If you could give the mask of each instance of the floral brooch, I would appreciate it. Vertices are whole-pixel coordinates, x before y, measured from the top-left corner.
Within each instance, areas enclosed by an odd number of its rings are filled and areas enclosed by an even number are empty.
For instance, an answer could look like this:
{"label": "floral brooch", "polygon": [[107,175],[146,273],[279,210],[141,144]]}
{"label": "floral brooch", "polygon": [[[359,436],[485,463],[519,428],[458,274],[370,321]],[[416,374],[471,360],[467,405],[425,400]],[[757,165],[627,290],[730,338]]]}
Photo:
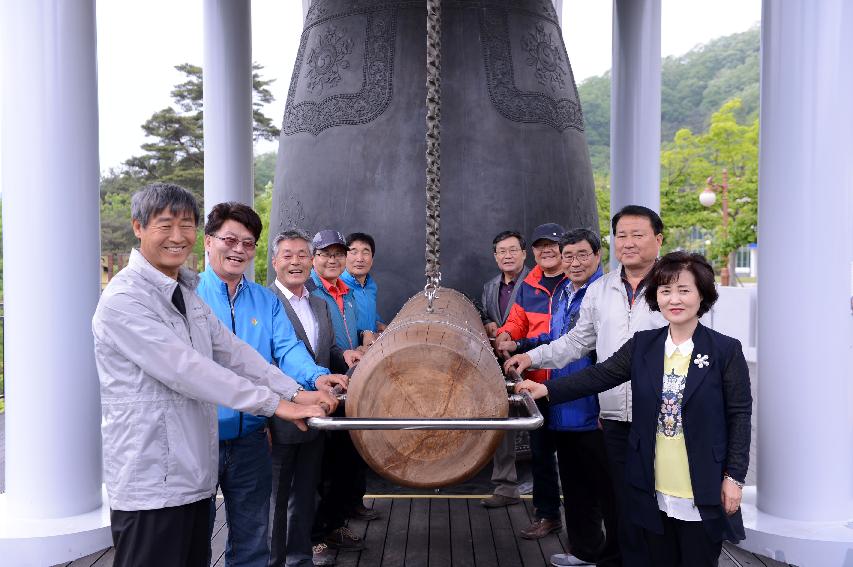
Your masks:
{"label": "floral brooch", "polygon": [[693,362],[701,369],[706,366],[710,366],[709,356],[707,355],[697,354]]}

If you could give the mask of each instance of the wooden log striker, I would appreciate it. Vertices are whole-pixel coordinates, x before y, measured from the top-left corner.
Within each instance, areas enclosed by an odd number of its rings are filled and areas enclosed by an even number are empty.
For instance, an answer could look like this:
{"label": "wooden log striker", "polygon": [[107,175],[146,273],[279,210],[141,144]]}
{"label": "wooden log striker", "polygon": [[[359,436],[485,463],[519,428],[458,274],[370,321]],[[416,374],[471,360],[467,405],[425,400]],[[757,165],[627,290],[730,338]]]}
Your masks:
{"label": "wooden log striker", "polygon": [[[452,289],[441,288],[435,300],[433,313],[427,313],[427,301],[422,293],[410,298],[377,341],[369,350],[354,371],[347,396],[346,413],[348,417],[399,417],[460,418],[507,417],[509,409],[505,381],[476,309],[464,295]],[[505,432],[492,430],[480,431],[443,430],[423,431],[354,431],[350,432],[356,447],[369,466],[379,474],[395,483],[416,488],[441,487],[465,481],[477,473],[490,459]]]}

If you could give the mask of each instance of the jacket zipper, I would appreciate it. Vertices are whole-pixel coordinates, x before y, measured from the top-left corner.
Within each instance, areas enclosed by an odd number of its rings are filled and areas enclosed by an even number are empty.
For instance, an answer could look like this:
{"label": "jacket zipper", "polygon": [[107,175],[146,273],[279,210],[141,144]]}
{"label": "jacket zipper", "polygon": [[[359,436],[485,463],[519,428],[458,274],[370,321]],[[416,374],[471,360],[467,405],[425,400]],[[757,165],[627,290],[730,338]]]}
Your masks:
{"label": "jacket zipper", "polygon": [[[235,308],[234,303],[231,298],[228,292],[227,284],[225,284],[225,291],[228,298],[230,309],[231,321],[231,325],[232,333],[236,335],[236,331]],[[239,416],[238,437],[242,436],[243,422],[244,417],[243,412],[239,412]],[[235,294],[234,300],[236,300],[236,292]]]}

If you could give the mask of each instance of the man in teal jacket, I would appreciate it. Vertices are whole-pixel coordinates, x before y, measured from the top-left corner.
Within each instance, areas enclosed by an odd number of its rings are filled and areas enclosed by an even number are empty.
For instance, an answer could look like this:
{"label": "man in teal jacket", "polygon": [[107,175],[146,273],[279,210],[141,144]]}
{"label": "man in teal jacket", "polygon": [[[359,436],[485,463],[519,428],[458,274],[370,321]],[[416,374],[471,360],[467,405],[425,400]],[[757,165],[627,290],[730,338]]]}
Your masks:
{"label": "man in teal jacket", "polygon": [[359,232],[348,234],[346,241],[348,250],[346,268],[340,278],[348,285],[354,294],[358,313],[358,327],[375,332],[383,332],[386,326],[379,317],[377,306],[378,285],[370,273],[375,255],[375,241],[371,235]]}
{"label": "man in teal jacket", "polygon": [[[239,337],[253,347],[270,363],[275,364],[307,390],[329,389],[336,384],[346,385],[346,376],[329,374],[329,370],[316,364],[296,334],[278,298],[264,286],[247,280],[244,273],[251,264],[262,228],[261,219],[250,207],[239,203],[220,203],[211,210],[205,228],[205,247],[209,265],[201,274],[197,292],[221,321]],[[229,526],[226,554],[226,564],[266,567],[269,557],[268,535],[271,486],[271,461],[266,432],[267,419],[220,406],[218,410],[219,426],[219,485],[224,496]]]}

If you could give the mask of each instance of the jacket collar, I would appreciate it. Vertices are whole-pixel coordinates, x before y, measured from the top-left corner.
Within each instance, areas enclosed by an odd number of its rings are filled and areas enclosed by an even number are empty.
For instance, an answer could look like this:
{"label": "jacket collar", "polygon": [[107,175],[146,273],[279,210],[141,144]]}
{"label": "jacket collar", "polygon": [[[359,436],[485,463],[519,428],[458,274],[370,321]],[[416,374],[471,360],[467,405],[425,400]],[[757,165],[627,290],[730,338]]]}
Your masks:
{"label": "jacket collar", "polygon": [[[324,281],[316,272],[312,267],[311,275],[311,279],[315,285],[315,288],[320,290],[330,296],[333,294],[326,288]],[[341,278],[337,278],[336,285],[341,292],[341,296],[346,296],[350,292],[349,288],[345,282],[341,281]]]}
{"label": "jacket collar", "polygon": [[[577,293],[584,289],[589,287],[593,282],[600,278],[603,274],[603,270],[600,263],[596,271],[589,279],[589,280],[577,290],[574,291],[574,293]],[[572,285],[571,281],[567,276],[566,280],[570,282],[568,286]]]}
{"label": "jacket collar", "polygon": [[[216,286],[219,289],[228,297],[228,288],[227,283],[218,276],[208,263],[203,273],[202,271],[198,276],[199,282],[207,281],[212,285]],[[243,275],[236,289],[235,297],[240,294],[240,291],[246,286],[247,282],[245,275]]]}
{"label": "jacket collar", "polygon": [[[545,287],[541,285],[540,280],[544,277],[544,273],[540,266],[538,264],[532,268],[523,281],[529,285],[544,292],[549,295],[551,295]],[[567,279],[564,274],[562,281]]]}
{"label": "jacket collar", "polygon": [[662,379],[664,372],[664,345],[669,332],[669,326],[667,325],[655,331],[653,339],[645,353],[644,358],[646,371],[649,377],[649,381],[656,394],[655,399],[660,400],[662,393]]}
{"label": "jacket collar", "polygon": [[375,286],[375,282],[370,273],[367,274],[365,280],[364,285],[361,284],[356,277],[349,273],[348,270],[345,270],[340,277],[347,284],[351,287],[356,287],[364,289],[369,289]]}
{"label": "jacket collar", "polygon": [[[700,322],[695,330],[692,338],[694,345],[692,359],[688,368],[688,373],[686,379],[686,383],[683,395],[683,404],[686,404],[705,378],[713,365],[722,362],[714,360],[715,355],[712,351],[712,346],[711,335],[708,329],[703,325]],[[696,362],[697,357],[707,356],[707,364],[702,364],[702,368]]]}
{"label": "jacket collar", "polygon": [[177,281],[167,276],[155,268],[141,253],[137,248],[132,249],[128,263],[128,267],[140,274],[141,277],[163,292],[170,296],[174,291],[174,287],[179,283],[190,289],[195,290],[199,281],[199,277],[196,272],[183,266],[179,270]]}
{"label": "jacket collar", "polygon": [[[692,359],[688,367],[682,404],[686,404],[690,398],[707,375],[712,365],[718,361],[713,360],[714,356],[711,349],[711,337],[707,328],[699,322],[692,337],[693,345],[693,358],[703,355],[708,355],[710,364],[704,364],[701,369]],[[656,394],[656,399],[660,399],[662,392],[662,379],[664,368],[665,343],[669,333],[669,324],[657,330],[644,355],[646,370],[653,388]]]}

